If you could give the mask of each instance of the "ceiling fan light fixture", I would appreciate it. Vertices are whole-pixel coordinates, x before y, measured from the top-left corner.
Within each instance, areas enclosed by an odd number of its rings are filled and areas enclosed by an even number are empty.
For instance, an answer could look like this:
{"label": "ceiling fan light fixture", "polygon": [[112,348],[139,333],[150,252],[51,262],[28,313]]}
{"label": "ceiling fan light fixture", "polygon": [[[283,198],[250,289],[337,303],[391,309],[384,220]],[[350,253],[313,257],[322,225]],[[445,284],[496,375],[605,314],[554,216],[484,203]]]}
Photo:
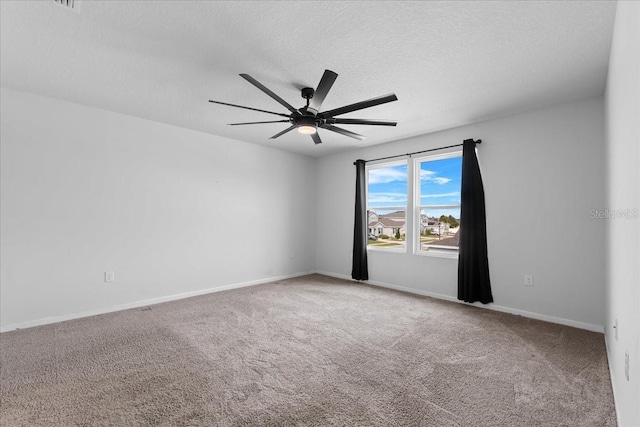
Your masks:
{"label": "ceiling fan light fixture", "polygon": [[317,133],[317,123],[315,117],[306,116],[302,116],[297,119],[296,123],[298,132],[302,134],[310,135]]}
{"label": "ceiling fan light fixture", "polygon": [[316,127],[312,125],[305,124],[297,126],[298,133],[310,135],[311,134],[315,134],[317,131]]}

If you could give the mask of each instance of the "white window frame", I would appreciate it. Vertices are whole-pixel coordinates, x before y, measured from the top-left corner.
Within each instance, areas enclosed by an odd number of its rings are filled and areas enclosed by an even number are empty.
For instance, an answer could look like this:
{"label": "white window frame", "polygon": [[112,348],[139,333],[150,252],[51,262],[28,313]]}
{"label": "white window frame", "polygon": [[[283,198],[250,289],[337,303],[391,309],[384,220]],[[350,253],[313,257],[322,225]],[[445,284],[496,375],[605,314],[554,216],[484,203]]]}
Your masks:
{"label": "white window frame", "polygon": [[[441,208],[460,207],[460,205],[420,205],[420,164],[424,162],[456,157],[462,157],[462,152],[459,148],[444,153],[405,158],[401,160],[385,161],[367,164],[365,167],[367,212],[371,210],[405,210],[405,247],[379,247],[367,245],[367,250],[410,254],[429,257],[436,257],[457,259],[459,251],[458,247],[430,245],[431,250],[427,251],[421,250],[420,233],[420,228],[417,222],[420,218],[420,211],[425,208]],[[369,170],[395,166],[406,163],[407,169],[407,206],[396,206],[370,207],[368,190],[369,186]]]}
{"label": "white window frame", "polygon": [[[389,161],[370,164],[365,165],[366,187],[366,193],[367,231],[368,229],[368,212],[372,210],[374,211],[379,210],[391,211],[396,210],[405,212],[405,237],[404,246],[382,247],[367,245],[367,250],[401,253],[408,253],[409,249],[413,242],[412,235],[410,214],[411,210],[409,205],[411,200],[410,196],[411,192],[410,188],[412,185],[412,163],[406,159]],[[375,207],[369,207],[369,170],[378,169],[396,166],[405,164],[407,168],[407,201],[405,205],[394,205]]]}
{"label": "white window frame", "polygon": [[437,209],[460,208],[460,204],[454,205],[421,205],[420,182],[420,176],[421,164],[427,162],[447,159],[449,158],[462,157],[462,150],[456,150],[448,152],[434,155],[427,155],[416,157],[412,161],[413,181],[413,198],[412,198],[414,230],[416,230],[413,234],[413,254],[421,256],[430,256],[457,259],[459,254],[459,248],[450,246],[429,245],[430,250],[426,251],[421,249],[420,232],[420,227],[417,223],[421,217],[420,212],[424,209]]}

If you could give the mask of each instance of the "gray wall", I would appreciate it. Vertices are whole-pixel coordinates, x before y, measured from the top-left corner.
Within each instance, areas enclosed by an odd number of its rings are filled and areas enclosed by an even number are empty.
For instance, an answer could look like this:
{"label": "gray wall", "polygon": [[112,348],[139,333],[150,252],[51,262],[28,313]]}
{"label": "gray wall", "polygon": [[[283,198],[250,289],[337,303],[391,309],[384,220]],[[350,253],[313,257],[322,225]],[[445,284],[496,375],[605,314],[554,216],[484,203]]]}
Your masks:
{"label": "gray wall", "polygon": [[[607,296],[606,301],[606,338],[613,389],[621,427],[640,426],[640,227],[640,122],[640,2],[619,2],[612,45],[606,95],[607,148],[608,167],[607,200],[606,207],[613,212],[619,212],[617,217],[601,220],[608,228]],[[629,353],[629,381],[625,375],[625,353]],[[620,215],[625,212],[635,212],[635,216],[625,218]],[[613,327],[617,318],[618,324],[618,339]]]}
{"label": "gray wall", "polygon": [[[498,309],[595,330],[602,330],[604,310],[605,225],[591,218],[590,211],[604,208],[604,120],[603,97],[591,99],[481,123],[319,159],[317,169],[317,270],[341,277],[350,276],[352,243],[355,167],[351,164],[358,158],[368,159],[461,143],[466,138],[483,139],[478,151],[486,193],[490,268],[495,305]],[[451,299],[455,298],[457,291],[457,260],[374,251],[369,251],[370,281]],[[524,274],[534,274],[534,287],[524,287]]]}
{"label": "gray wall", "polygon": [[[70,103],[3,89],[1,97],[1,197],[1,323],[3,327],[48,318],[68,317],[76,313],[88,314],[164,297],[313,271],[315,199],[309,188],[315,188],[315,159]],[[104,284],[103,272],[115,271],[116,282]]]}

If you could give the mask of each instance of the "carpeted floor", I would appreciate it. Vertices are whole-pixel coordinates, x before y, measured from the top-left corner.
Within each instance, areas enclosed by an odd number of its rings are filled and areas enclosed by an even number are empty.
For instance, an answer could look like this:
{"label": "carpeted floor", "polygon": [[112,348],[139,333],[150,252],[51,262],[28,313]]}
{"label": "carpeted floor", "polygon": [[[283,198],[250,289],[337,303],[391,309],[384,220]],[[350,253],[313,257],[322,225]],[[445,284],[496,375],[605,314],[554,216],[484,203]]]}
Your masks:
{"label": "carpeted floor", "polygon": [[314,275],[151,306],[0,334],[0,426],[502,426],[614,426],[616,422],[603,335],[468,306]]}

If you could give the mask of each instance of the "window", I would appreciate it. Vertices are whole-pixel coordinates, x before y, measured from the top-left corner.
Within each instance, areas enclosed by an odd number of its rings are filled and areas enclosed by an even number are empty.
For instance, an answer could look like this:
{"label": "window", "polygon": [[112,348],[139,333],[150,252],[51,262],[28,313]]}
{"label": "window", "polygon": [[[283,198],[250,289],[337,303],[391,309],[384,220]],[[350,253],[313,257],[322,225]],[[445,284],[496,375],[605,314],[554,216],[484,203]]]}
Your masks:
{"label": "window", "polygon": [[416,205],[415,229],[417,234],[416,243],[416,252],[424,253],[457,254],[459,239],[462,158],[460,152],[448,154],[415,159],[414,169],[417,173],[416,178]]}
{"label": "window", "polygon": [[372,166],[367,168],[367,217],[369,233],[368,240],[369,247],[397,250],[406,250],[407,232],[406,226],[407,222],[406,216],[408,199],[407,194],[408,183],[407,178],[407,161]]}
{"label": "window", "polygon": [[368,245],[370,249],[444,256],[457,256],[460,225],[461,151],[438,155],[415,158],[412,162],[404,161],[367,165],[367,201]]}

